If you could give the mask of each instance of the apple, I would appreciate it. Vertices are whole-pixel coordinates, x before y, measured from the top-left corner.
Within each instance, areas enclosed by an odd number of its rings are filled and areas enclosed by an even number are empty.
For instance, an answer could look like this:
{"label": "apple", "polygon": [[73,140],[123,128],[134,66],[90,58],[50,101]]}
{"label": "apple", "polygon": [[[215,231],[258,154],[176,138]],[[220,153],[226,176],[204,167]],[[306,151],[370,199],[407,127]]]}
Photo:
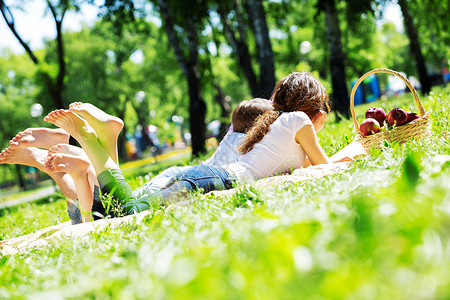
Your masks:
{"label": "apple", "polygon": [[382,126],[384,123],[386,118],[386,114],[384,110],[382,108],[378,107],[372,107],[368,109],[365,114],[365,118],[372,118],[378,121],[378,123]]}
{"label": "apple", "polygon": [[380,131],[380,125],[378,121],[376,119],[372,118],[367,118],[361,123],[360,128],[361,133],[364,137]]}
{"label": "apple", "polygon": [[394,108],[387,113],[386,119],[389,124],[393,126],[393,125],[400,126],[406,123],[408,118],[408,115],[406,111],[400,108]]}
{"label": "apple", "polygon": [[420,118],[420,115],[417,114],[413,112],[408,112],[407,115],[407,123],[411,122],[412,121]]}

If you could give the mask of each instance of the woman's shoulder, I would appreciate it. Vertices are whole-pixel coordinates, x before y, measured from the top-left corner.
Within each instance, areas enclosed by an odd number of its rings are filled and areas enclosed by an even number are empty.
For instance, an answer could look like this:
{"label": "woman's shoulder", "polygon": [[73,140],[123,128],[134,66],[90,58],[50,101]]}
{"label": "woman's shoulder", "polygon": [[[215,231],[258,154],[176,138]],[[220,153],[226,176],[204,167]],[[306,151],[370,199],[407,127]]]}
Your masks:
{"label": "woman's shoulder", "polygon": [[295,111],[291,112],[285,112],[281,114],[281,117],[292,118],[298,118],[309,119],[309,118],[305,112],[301,111]]}
{"label": "woman's shoulder", "polygon": [[289,127],[297,127],[311,122],[310,118],[307,115],[307,114],[302,111],[296,111],[292,112],[286,112],[281,114],[278,119],[281,125],[289,125]]}

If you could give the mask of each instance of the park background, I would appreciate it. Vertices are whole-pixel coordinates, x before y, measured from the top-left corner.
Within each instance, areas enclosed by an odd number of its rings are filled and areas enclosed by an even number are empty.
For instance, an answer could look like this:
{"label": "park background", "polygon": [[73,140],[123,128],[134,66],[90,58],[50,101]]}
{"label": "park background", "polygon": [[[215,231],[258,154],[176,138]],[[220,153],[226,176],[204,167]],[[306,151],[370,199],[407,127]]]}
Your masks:
{"label": "park background", "polygon": [[[432,84],[443,83],[444,70],[448,71],[449,43],[447,4],[433,1],[336,1],[278,1],[218,1],[186,1],[182,3],[161,1],[2,1],[1,88],[1,118],[0,143],[3,148],[17,132],[29,127],[50,126],[41,120],[51,109],[66,108],[73,100],[89,102],[126,121],[119,141],[121,161],[142,156],[139,150],[150,148],[153,154],[161,154],[160,148],[178,141],[191,144],[194,157],[205,152],[205,140],[215,134],[220,141],[228,127],[232,108],[241,100],[256,97],[269,98],[276,81],[292,71],[311,71],[325,83],[334,105],[337,120],[349,117],[349,92],[353,81],[375,67],[387,67],[407,74],[426,95]],[[26,168],[10,166],[1,168],[1,182],[18,183],[26,189]],[[387,76],[379,76],[379,87],[384,93],[388,83]],[[127,140],[140,136],[133,150]],[[207,130],[207,124],[214,128],[213,133]]]}
{"label": "park background", "polygon": [[[119,150],[127,178],[135,188],[171,164],[195,164],[215,148],[205,141],[213,134],[206,125],[220,120],[217,136],[218,142],[229,127],[231,109],[241,100],[256,97],[269,97],[275,82],[292,71],[310,71],[324,83],[330,95],[334,110],[319,138],[329,156],[350,142],[355,133],[349,118],[349,93],[353,81],[371,69],[384,67],[403,72],[414,83],[433,122],[432,135],[426,140],[402,147],[394,143],[379,151],[372,151],[369,162],[357,161],[349,173],[312,182],[280,187],[272,191],[245,190],[225,198],[197,195],[193,207],[176,209],[154,208],[154,214],[142,222],[68,241],[15,256],[2,256],[0,295],[5,298],[53,296],[57,297],[146,298],[296,299],[301,296],[318,299],[381,299],[388,298],[447,299],[449,294],[448,275],[449,264],[448,200],[449,196],[448,90],[445,86],[450,54],[449,3],[434,0],[362,1],[305,0],[247,1],[0,1],[3,17],[0,34],[0,145],[7,148],[9,139],[26,127],[51,126],[42,121],[44,114],[78,100],[92,103],[126,121],[120,144],[124,147],[137,128],[156,130],[159,142],[173,147],[190,145],[193,153],[175,161],[157,162],[158,148],[148,147],[137,162],[124,148]],[[58,192],[35,203],[1,210],[1,239],[6,240],[66,221],[64,198]],[[393,88],[388,75],[376,75],[381,97],[372,100],[373,90],[365,89],[366,98],[377,102],[364,103],[356,109],[360,120],[369,105],[381,106],[387,110],[397,106],[414,111],[414,104],[404,87]],[[18,166],[1,165],[2,202],[18,189],[34,189],[34,184],[27,184],[28,169]],[[46,175],[38,173],[39,180],[47,181]]]}

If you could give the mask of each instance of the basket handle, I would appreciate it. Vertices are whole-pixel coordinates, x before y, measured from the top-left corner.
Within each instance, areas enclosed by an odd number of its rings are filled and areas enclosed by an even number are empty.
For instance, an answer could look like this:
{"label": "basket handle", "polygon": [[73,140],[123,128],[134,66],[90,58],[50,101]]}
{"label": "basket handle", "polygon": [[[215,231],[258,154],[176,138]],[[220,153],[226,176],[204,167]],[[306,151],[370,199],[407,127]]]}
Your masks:
{"label": "basket handle", "polygon": [[396,71],[390,69],[382,68],[377,68],[366,73],[360,77],[353,87],[351,92],[350,103],[350,108],[356,132],[361,133],[359,128],[359,124],[357,120],[356,121],[356,116],[354,108],[354,98],[357,88],[361,82],[369,76],[376,73],[388,73],[396,76],[403,80],[412,93],[414,97],[417,106],[419,110],[419,115],[422,116],[426,113],[420,101],[417,93],[415,89],[406,77],[405,77],[400,73]]}

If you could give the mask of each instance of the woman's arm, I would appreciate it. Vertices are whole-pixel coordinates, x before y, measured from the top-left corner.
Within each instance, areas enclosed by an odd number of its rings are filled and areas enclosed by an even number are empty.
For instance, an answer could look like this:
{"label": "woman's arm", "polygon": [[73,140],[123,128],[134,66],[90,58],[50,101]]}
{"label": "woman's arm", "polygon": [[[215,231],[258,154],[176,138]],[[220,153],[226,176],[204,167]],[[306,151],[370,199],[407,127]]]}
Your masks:
{"label": "woman's arm", "polygon": [[352,161],[354,159],[351,157],[345,156],[337,159],[331,160],[324,152],[318,141],[315,129],[312,125],[305,125],[297,132],[295,137],[295,141],[300,144],[305,152],[306,156],[305,162],[303,167],[305,168],[311,165],[324,164],[342,162],[348,161]]}
{"label": "woman's arm", "polygon": [[324,152],[318,141],[317,137],[316,132],[312,124],[306,124],[299,130],[297,132],[295,136],[295,141],[301,145],[306,155],[309,159],[311,165],[323,164],[327,164],[332,162]]}

